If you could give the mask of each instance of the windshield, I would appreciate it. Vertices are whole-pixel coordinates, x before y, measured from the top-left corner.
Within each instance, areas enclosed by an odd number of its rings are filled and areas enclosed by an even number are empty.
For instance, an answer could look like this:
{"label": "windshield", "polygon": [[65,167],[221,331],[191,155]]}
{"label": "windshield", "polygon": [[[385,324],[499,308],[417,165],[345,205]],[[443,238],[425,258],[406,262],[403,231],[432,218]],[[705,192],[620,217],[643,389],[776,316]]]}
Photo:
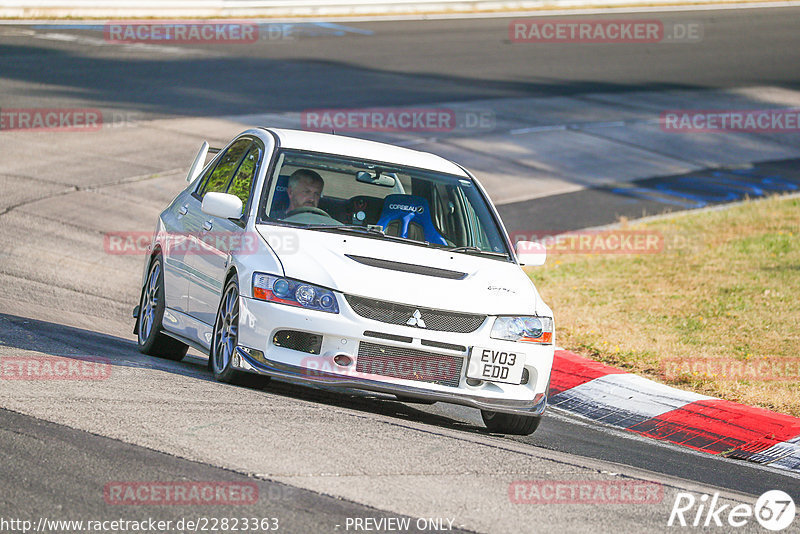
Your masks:
{"label": "windshield", "polygon": [[323,231],[359,232],[365,235],[440,248],[455,249],[459,252],[509,255],[506,243],[485,199],[471,180],[437,172],[338,156],[286,150],[280,152],[272,175],[266,183],[260,214],[260,221],[292,225]]}

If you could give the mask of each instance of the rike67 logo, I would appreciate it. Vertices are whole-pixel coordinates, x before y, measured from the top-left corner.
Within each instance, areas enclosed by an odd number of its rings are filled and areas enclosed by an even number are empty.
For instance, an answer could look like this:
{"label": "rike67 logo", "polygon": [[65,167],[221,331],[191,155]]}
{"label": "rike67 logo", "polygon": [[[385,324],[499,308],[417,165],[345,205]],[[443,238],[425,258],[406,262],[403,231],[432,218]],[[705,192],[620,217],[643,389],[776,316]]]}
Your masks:
{"label": "rike67 logo", "polygon": [[762,527],[771,531],[780,531],[790,526],[794,522],[796,511],[795,504],[791,496],[780,490],[770,490],[761,495],[757,500],[754,506],[747,504],[720,504],[719,499],[719,493],[714,493],[712,497],[704,493],[698,498],[691,493],[681,492],[677,494],[666,526],[717,527],[742,527],[748,524],[754,517]]}

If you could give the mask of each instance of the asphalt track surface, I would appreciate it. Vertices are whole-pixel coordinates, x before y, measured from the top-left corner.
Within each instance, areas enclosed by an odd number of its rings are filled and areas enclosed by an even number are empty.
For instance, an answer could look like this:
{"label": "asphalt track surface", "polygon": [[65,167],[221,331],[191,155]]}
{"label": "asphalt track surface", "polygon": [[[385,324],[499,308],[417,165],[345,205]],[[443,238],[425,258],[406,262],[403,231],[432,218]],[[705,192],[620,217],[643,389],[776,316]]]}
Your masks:
{"label": "asphalt track surface", "polygon": [[[398,517],[375,509],[282,484],[253,478],[234,472],[179,458],[0,409],[2,447],[6,460],[0,475],[0,481],[6,488],[15,490],[4,495],[4,517],[41,517],[57,520],[67,508],[72,516],[97,517],[98,505],[91,502],[93,497],[102,496],[109,481],[130,480],[154,481],[162,480],[166,472],[173,479],[193,481],[217,481],[253,489],[252,494],[259,497],[256,503],[237,506],[236,517],[267,519],[267,525],[288,528],[293,531],[318,532],[332,530],[338,525],[344,526],[348,517]],[[178,506],[164,504],[153,507],[132,507],[124,512],[108,516],[133,521],[146,521],[151,518],[176,524],[182,519],[187,520],[187,514]],[[203,522],[201,518],[230,517],[225,505],[205,507],[201,512],[188,520]]]}
{"label": "asphalt track surface", "polygon": [[[269,41],[260,46],[195,46],[191,52],[159,53],[31,36],[29,26],[0,26],[0,108],[89,106],[153,118],[183,116],[190,117],[303,110],[312,107],[353,107],[403,105],[492,98],[671,89],[730,88],[762,84],[796,89],[800,87],[800,36],[797,10],[775,9],[658,14],[664,21],[701,21],[704,29],[703,47],[690,49],[683,45],[513,45],[508,42],[506,19],[405,22],[348,23],[342,34],[303,34],[290,41]],[[463,439],[504,455],[508,449],[575,470],[530,467],[527,478],[592,476],[610,472],[659,481],[670,487],[753,497],[777,487],[800,499],[800,480],[786,473],[700,454],[583,422],[553,411],[533,436],[503,439],[487,435],[474,411],[438,405],[430,407],[355,394],[342,395],[281,383],[254,390],[214,385],[201,358],[175,364],[143,356],[136,352],[127,317],[94,315],[76,328],[77,318],[58,320],[58,313],[45,313],[34,275],[17,287],[10,274],[3,282],[24,298],[1,300],[0,348],[63,356],[107,357],[119,373],[157,372],[167,377],[159,386],[189,389],[204,399],[212,396],[229,409],[235,398],[285,408],[298,403],[307,409],[287,432],[314,425],[324,412],[353,416],[328,439],[335,441],[345,434],[366,435],[383,456],[414,457],[424,463],[439,441]],[[172,519],[188,515],[181,507],[126,507],[123,514],[102,500],[102,486],[112,480],[215,480],[256,482],[263,497],[244,515],[279,516],[286,532],[338,531],[349,516],[396,517],[403,515],[374,505],[369,486],[349,492],[320,483],[311,490],[276,480],[287,474],[268,470],[266,476],[245,462],[222,462],[227,440],[241,438],[234,432],[208,444],[208,462],[201,459],[202,444],[193,449],[163,429],[171,411],[197,417],[186,403],[161,402],[151,417],[136,411],[136,404],[161,401],[147,375],[131,388],[127,414],[110,423],[101,412],[79,419],[74,412],[98,403],[113,412],[114,401],[85,388],[62,398],[36,392],[5,400],[0,411],[0,452],[0,516],[14,517],[86,518],[111,514]],[[505,205],[500,210],[510,226],[536,212],[546,227],[568,229],[607,224],[619,216],[657,212],[664,205],[595,188],[555,197]],[[618,517],[615,509],[587,508],[571,511],[575,530],[594,531],[598,525],[621,525],[624,530],[663,530],[671,501],[665,510],[635,511]],[[496,528],[505,531],[563,530],[564,523],[529,513],[530,520]],[[401,435],[402,439],[384,440],[387,425],[426,433],[432,442]],[[794,181],[797,164],[777,161],[772,167]],[[246,413],[237,411],[229,416],[243,434],[248,432]],[[96,292],[83,275],[72,288],[88,293]],[[59,30],[97,40],[97,30]],[[205,507],[201,515],[222,517],[230,511]],[[303,471],[291,462],[297,458],[287,453],[286,471]],[[136,302],[123,302],[117,307],[128,309]],[[490,532],[485,526],[464,526]],[[441,517],[451,511],[442,504]],[[97,287],[114,285],[105,279]]]}
{"label": "asphalt track surface", "polygon": [[[266,40],[253,44],[192,45],[194,53],[159,54],[146,49],[106,46],[91,47],[53,37],[33,39],[16,27],[5,27],[0,46],[0,67],[4,107],[40,105],[43,98],[54,107],[89,105],[163,116],[212,116],[325,108],[406,105],[520,96],[541,96],[642,90],[726,88],[765,84],[797,88],[800,51],[796,9],[779,8],[764,10],[699,11],[582,17],[575,18],[662,20],[665,24],[699,22],[704,30],[700,47],[689,43],[615,44],[530,44],[509,42],[507,19],[436,20],[412,22],[341,23],[343,35],[332,29],[297,28],[288,34],[296,38]],[[103,30],[56,30],[41,33],[70,33],[102,41]]]}

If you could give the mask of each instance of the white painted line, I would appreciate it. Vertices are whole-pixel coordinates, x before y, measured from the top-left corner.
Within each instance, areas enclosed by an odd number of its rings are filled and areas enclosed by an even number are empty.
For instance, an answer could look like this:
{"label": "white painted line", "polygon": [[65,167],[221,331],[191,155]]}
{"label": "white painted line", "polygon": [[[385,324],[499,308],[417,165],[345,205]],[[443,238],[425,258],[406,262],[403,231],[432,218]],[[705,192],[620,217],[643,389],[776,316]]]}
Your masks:
{"label": "white painted line", "polygon": [[571,129],[579,129],[587,127],[597,128],[616,127],[622,127],[638,122],[653,122],[651,121],[612,121],[608,122],[602,122],[582,123],[573,125],[569,125]]}
{"label": "white painted line", "polygon": [[518,135],[537,132],[542,132],[562,130],[566,130],[568,125],[566,124],[560,124],[556,125],[552,125],[529,127],[523,128],[510,130],[508,133],[512,135]]}
{"label": "white painted line", "polygon": [[790,470],[797,471],[800,464],[800,446],[797,442],[800,436],[789,441],[777,444],[758,454],[766,457],[777,456],[780,458],[771,462],[766,462],[768,465]]}
{"label": "white painted line", "polygon": [[673,388],[630,373],[606,375],[570,389],[562,393],[581,400],[587,404],[601,407],[610,407],[616,410],[624,410],[650,419],[697,401],[716,399],[712,397]]}
{"label": "white painted line", "polygon": [[218,52],[188,47],[182,47],[159,45],[144,43],[113,43],[101,38],[79,35],[51,32],[44,32],[44,33],[28,30],[20,30],[12,32],[13,34],[26,36],[37,39],[67,42],[73,42],[77,44],[84,45],[102,47],[113,47],[131,50],[160,52],[178,55],[211,55],[216,56],[220,55]]}

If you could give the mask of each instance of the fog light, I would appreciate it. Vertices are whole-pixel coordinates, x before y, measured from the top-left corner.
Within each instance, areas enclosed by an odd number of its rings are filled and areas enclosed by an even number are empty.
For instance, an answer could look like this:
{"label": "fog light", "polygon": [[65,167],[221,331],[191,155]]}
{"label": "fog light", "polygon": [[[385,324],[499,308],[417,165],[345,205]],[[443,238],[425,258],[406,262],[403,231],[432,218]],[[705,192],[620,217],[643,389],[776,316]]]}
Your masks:
{"label": "fog light", "polygon": [[343,354],[337,354],[333,359],[336,364],[343,367],[351,366],[353,360],[350,356]]}
{"label": "fog light", "polygon": [[530,376],[529,370],[526,368],[524,368],[522,374],[521,380],[521,384],[526,384],[529,382]]}
{"label": "fog light", "polygon": [[471,378],[467,378],[466,382],[469,386],[476,387],[482,384],[483,382],[482,380]]}

